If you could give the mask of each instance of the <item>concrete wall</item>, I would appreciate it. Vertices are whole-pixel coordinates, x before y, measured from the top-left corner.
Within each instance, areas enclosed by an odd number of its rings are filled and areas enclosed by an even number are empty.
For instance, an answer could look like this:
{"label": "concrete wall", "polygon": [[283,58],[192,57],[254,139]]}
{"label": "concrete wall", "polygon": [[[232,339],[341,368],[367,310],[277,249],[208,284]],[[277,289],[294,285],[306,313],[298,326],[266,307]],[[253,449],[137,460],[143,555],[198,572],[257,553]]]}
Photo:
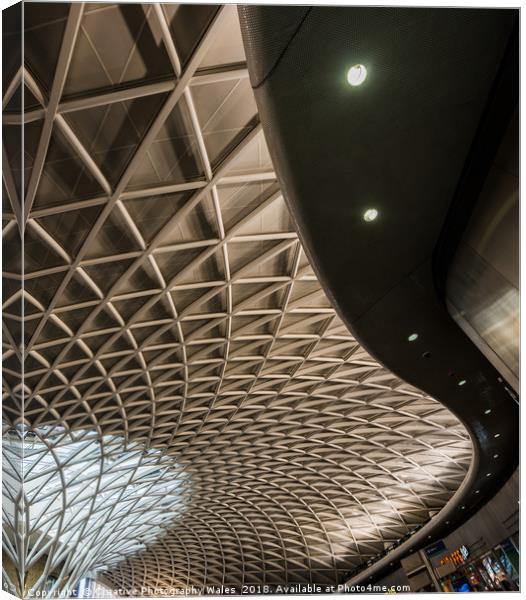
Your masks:
{"label": "concrete wall", "polygon": [[486,181],[449,271],[447,287],[448,306],[452,315],[465,332],[501,373],[506,380],[518,391],[519,366],[519,320],[520,314],[519,275],[519,175],[518,112],[516,112],[488,174]]}

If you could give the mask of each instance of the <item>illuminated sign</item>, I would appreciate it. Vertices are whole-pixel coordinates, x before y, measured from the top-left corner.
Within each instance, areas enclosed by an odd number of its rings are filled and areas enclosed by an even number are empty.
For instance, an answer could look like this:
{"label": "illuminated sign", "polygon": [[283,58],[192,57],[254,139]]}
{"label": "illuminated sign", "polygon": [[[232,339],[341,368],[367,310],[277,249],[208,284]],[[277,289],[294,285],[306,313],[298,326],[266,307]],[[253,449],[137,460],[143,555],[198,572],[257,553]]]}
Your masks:
{"label": "illuminated sign", "polygon": [[464,545],[463,545],[457,549],[450,554],[442,558],[440,562],[441,565],[452,563],[455,565],[459,565],[465,562],[469,556],[469,552],[468,548]]}

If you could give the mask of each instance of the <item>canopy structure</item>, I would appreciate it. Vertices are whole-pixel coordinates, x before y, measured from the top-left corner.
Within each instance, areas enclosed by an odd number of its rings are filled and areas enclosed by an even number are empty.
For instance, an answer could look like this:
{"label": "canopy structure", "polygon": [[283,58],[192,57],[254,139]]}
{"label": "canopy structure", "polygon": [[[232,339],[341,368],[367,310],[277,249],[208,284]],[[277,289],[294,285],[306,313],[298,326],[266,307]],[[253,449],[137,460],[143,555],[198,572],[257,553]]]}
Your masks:
{"label": "canopy structure", "polygon": [[[4,68],[4,450],[6,579],[14,590],[71,588],[87,574],[127,593],[219,585],[335,584],[425,523],[445,506],[466,476],[472,457],[471,441],[464,427],[446,407],[392,374],[365,351],[340,320],[309,263],[280,190],[260,124],[246,66],[236,6],[56,4],[25,4],[25,65]],[[52,520],[42,519],[42,506],[51,507]],[[22,232],[25,246],[21,267],[19,250]],[[26,517],[26,533],[14,524]]]}

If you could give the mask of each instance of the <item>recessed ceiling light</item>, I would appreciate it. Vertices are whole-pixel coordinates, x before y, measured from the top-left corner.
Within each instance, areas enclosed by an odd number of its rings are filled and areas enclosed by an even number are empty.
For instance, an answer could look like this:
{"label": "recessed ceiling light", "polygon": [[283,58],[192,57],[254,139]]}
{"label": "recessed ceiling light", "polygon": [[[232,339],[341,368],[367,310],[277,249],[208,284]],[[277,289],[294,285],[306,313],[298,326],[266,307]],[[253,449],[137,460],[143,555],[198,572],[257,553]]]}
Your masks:
{"label": "recessed ceiling light", "polygon": [[485,412],[486,415],[491,413],[491,409],[486,409]]}
{"label": "recessed ceiling light", "polygon": [[365,80],[367,76],[367,70],[365,66],[361,64],[356,64],[350,68],[347,74],[347,81],[351,86],[355,87],[361,85]]}
{"label": "recessed ceiling light", "polygon": [[475,493],[475,494],[479,494],[480,492],[480,490],[476,490]]}
{"label": "recessed ceiling light", "polygon": [[372,208],[366,210],[363,215],[363,219],[367,222],[371,222],[375,220],[378,216],[378,210],[374,208]]}
{"label": "recessed ceiling light", "polygon": [[466,508],[465,505],[462,505],[461,508],[463,510]]}
{"label": "recessed ceiling light", "polygon": [[458,383],[459,386],[462,386],[466,384],[466,380],[462,379],[464,380],[460,380]]}
{"label": "recessed ceiling light", "polygon": [[491,473],[487,473],[486,476],[489,477],[491,476]]}
{"label": "recessed ceiling light", "polygon": [[494,438],[496,438],[500,437],[500,433],[496,433],[494,436]]}
{"label": "recessed ceiling light", "polygon": [[495,459],[497,459],[499,456],[499,454],[494,454],[493,457]]}
{"label": "recessed ceiling light", "polygon": [[416,341],[414,340],[418,339],[418,334],[416,333],[412,333],[412,334],[408,336],[408,341],[411,342]]}

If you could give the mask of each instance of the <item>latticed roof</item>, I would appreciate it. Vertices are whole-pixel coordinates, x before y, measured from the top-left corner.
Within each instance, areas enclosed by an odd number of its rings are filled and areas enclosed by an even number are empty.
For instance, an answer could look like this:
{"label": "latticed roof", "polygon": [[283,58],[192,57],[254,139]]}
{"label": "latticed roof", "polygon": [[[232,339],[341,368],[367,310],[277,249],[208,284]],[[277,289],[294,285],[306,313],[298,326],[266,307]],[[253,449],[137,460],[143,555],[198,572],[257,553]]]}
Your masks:
{"label": "latticed roof", "polygon": [[[24,443],[15,436],[36,438],[39,457],[59,446],[68,457],[83,439],[93,445],[88,460],[102,465],[84,494],[92,504],[58,526],[64,505],[75,504],[76,475],[59,460],[43,462],[56,478],[28,500],[30,507],[53,493],[64,501],[51,503],[55,522],[44,526],[33,511],[28,530],[47,533],[39,542],[26,542],[29,563],[58,578],[103,570],[105,581],[131,593],[134,589],[250,583],[338,582],[348,570],[365,562],[444,506],[463,480],[471,458],[471,444],[464,428],[446,408],[389,372],[362,348],[338,317],[305,256],[278,185],[260,125],[247,71],[235,7],[175,5],[26,4],[26,68],[11,70],[4,102],[4,148],[8,163],[4,177],[4,411],[12,458]],[[114,493],[121,497],[133,491],[141,461],[155,464],[152,502],[134,506],[134,524],[123,518],[115,525],[112,512],[93,522],[100,486],[111,474],[116,458],[138,450],[148,457],[127,463],[131,476],[119,478]],[[182,482],[170,519],[160,519],[166,476]],[[25,202],[22,207],[19,93],[23,83],[25,107]],[[20,540],[8,526],[7,554],[18,568]],[[130,542],[105,553],[103,539],[111,531]],[[63,560],[84,542],[82,569]],[[25,237],[24,276],[16,252],[22,229]],[[142,541],[154,514],[160,533]],[[21,335],[25,344],[25,379],[20,381]],[[13,467],[9,496],[23,475]],[[97,531],[86,551],[86,522]]]}

